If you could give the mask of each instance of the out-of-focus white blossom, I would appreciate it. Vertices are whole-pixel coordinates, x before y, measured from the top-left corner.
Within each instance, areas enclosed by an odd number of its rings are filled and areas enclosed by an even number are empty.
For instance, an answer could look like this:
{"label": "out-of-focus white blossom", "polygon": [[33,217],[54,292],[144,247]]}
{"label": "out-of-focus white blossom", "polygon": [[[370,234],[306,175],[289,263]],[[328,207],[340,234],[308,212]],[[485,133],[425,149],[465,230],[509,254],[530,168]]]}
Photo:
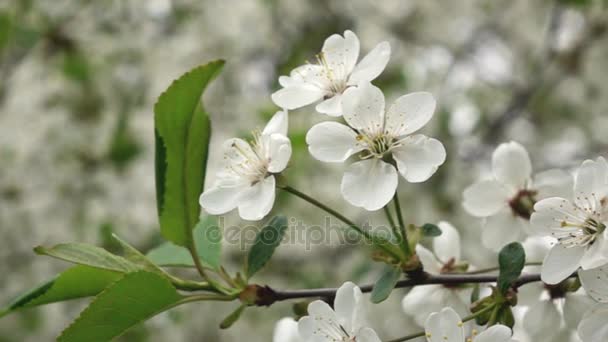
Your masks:
{"label": "out-of-focus white blossom", "polygon": [[605,323],[608,322],[608,305],[604,304],[598,304],[586,313],[582,319],[578,327],[578,333],[583,342],[602,342],[608,340],[608,324]]}
{"label": "out-of-focus white blossom", "polygon": [[425,331],[427,342],[463,342],[467,341],[482,342],[516,342],[511,338],[512,334],[511,329],[503,325],[495,325],[478,334],[474,329],[470,339],[465,339],[465,335],[464,324],[458,314],[451,307],[446,307],[439,312],[435,312],[429,315],[425,324]]}

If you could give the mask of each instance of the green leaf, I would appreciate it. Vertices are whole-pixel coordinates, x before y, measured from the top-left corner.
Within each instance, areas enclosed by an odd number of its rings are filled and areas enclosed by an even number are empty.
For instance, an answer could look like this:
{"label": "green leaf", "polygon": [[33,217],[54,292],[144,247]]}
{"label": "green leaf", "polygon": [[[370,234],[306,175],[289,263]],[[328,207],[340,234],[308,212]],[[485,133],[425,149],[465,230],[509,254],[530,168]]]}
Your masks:
{"label": "green leaf", "polygon": [[437,225],[429,223],[425,223],[421,228],[421,230],[424,236],[431,237],[436,237],[441,235],[442,233],[441,229],[437,226]]}
{"label": "green leaf", "polygon": [[[194,237],[200,259],[204,265],[218,269],[220,266],[221,246],[222,234],[221,228],[217,223],[217,217],[207,216],[200,221],[194,231]],[[184,267],[193,267],[194,265],[190,252],[184,247],[177,246],[169,242],[166,242],[151,250],[146,255],[148,260],[159,266]]]}
{"label": "green leaf", "polygon": [[37,254],[46,255],[78,264],[114,271],[126,273],[138,270],[138,266],[122,257],[112,254],[104,249],[91,245],[80,243],[67,243],[59,244],[50,248],[39,246],[33,249]]}
{"label": "green leaf", "polygon": [[202,106],[200,99],[208,83],[218,75],[224,65],[224,61],[215,61],[194,69],[174,81],[165,92],[161,94],[154,108],[155,116],[157,198],[161,230],[162,235],[168,240],[178,245],[187,247],[192,243],[191,232],[199,218],[200,210],[198,199],[203,189],[211,129],[209,119]]}
{"label": "green leaf", "polygon": [[370,298],[373,303],[378,303],[382,302],[387,299],[397,283],[401,275],[401,270],[395,267],[388,266],[390,267],[386,267],[378,281],[375,284],[372,290],[371,296]]}
{"label": "green leaf", "polygon": [[222,329],[227,329],[231,327],[240,317],[246,307],[246,305],[241,305],[234,311],[230,314],[221,322],[220,327]]}
{"label": "green leaf", "polygon": [[119,238],[116,234],[112,234],[112,236],[120,245],[123,249],[126,259],[140,266],[144,270],[155,273],[164,277],[171,280],[171,276],[168,274],[135,248],[126,242]]}
{"label": "green leaf", "polygon": [[67,327],[57,339],[64,342],[75,341],[108,341],[123,334],[128,329],[150,318],[179,304],[184,297],[177,293],[176,289],[165,279],[153,273],[141,271],[127,274],[122,278],[111,285],[95,298],[92,302],[68,328]]}
{"label": "green leaf", "polygon": [[85,297],[93,296],[99,293],[110,284],[119,279],[122,275],[120,273],[81,265],[77,265],[68,269],[60,274],[54,279],[46,282],[35,288],[25,293],[16,299],[4,309],[0,310],[0,318],[4,315],[19,309],[32,307],[50,303]]}
{"label": "green leaf", "polygon": [[265,266],[273,254],[276,248],[280,244],[287,226],[287,218],[281,215],[273,217],[270,221],[258,234],[251,248],[247,257],[247,269],[246,274],[250,277],[252,276]]}
{"label": "green leaf", "polygon": [[504,294],[511,286],[514,281],[517,280],[520,275],[525,264],[525,252],[521,244],[517,242],[513,242],[503,247],[499,254],[499,260],[498,260],[500,269],[497,284],[500,291]]}

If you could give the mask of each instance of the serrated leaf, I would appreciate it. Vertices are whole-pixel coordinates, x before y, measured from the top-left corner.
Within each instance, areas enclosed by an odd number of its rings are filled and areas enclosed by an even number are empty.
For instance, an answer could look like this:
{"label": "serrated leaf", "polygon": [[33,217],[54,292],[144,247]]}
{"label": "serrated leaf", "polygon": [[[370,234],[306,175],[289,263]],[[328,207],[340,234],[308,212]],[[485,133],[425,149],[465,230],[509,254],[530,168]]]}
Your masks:
{"label": "serrated leaf", "polygon": [[[216,269],[220,267],[222,234],[221,229],[217,223],[217,217],[208,216],[202,219],[197,226],[193,233],[199,256],[203,264]],[[181,267],[195,267],[190,253],[186,248],[178,246],[169,242],[166,242],[148,252],[146,256],[148,260],[159,266]]]}
{"label": "serrated leaf", "polygon": [[437,225],[429,223],[425,223],[421,228],[421,230],[424,236],[431,237],[436,237],[441,235],[442,233],[441,229],[437,226]]}
{"label": "serrated leaf", "polygon": [[126,259],[141,267],[144,270],[158,274],[168,279],[172,278],[167,273],[150,260],[138,250],[129,244],[125,241],[119,238],[116,234],[112,234],[112,237],[119,243],[123,250]]}
{"label": "serrated leaf", "polygon": [[199,218],[200,210],[198,199],[203,189],[211,129],[209,119],[203,108],[200,98],[209,82],[216,77],[224,65],[224,61],[215,61],[191,70],[172,83],[169,87],[159,98],[154,108],[155,116],[157,201],[158,203],[161,232],[164,237],[175,244],[188,247],[192,242],[191,232]]}
{"label": "serrated leaf", "polygon": [[97,268],[126,273],[138,270],[138,266],[124,258],[113,254],[102,248],[82,243],[67,243],[56,245],[50,248],[39,246],[34,249],[37,254],[46,255],[78,264],[91,266]]}
{"label": "serrated leaf", "polygon": [[99,293],[110,284],[122,277],[120,273],[81,265],[77,265],[68,269],[60,274],[54,279],[46,282],[20,296],[5,308],[0,311],[0,318],[4,315],[23,308],[28,308],[45,304],[97,295]]}
{"label": "serrated leaf", "polygon": [[225,318],[220,324],[220,328],[223,329],[227,329],[229,328],[239,319],[243,312],[246,307],[246,305],[241,305],[234,311]]}
{"label": "serrated leaf", "polygon": [[374,285],[370,298],[373,303],[378,303],[382,302],[387,299],[397,283],[401,275],[401,270],[395,267],[388,266],[390,267],[386,267],[378,281]]}
{"label": "serrated leaf", "polygon": [[511,286],[514,281],[518,279],[525,264],[525,252],[521,244],[517,242],[512,242],[502,248],[499,254],[499,275],[497,281],[498,289],[504,294]]}
{"label": "serrated leaf", "polygon": [[127,274],[104,290],[91,303],[69,327],[64,330],[57,340],[62,342],[79,341],[108,341],[119,336],[132,327],[150,318],[179,304],[184,297],[179,294],[169,281],[154,273],[140,271]]}
{"label": "serrated leaf", "polygon": [[265,266],[265,265],[272,256],[276,248],[280,244],[287,226],[287,220],[285,216],[274,216],[270,221],[258,234],[248,254],[247,261],[247,269],[246,274],[250,277],[252,276]]}

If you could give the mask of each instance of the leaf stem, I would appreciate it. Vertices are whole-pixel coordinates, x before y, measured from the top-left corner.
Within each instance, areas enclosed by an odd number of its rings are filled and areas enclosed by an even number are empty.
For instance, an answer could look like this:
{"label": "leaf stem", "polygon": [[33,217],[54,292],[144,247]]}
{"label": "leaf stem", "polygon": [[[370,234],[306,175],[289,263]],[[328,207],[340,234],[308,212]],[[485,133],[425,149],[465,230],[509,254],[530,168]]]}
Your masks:
{"label": "leaf stem", "polygon": [[401,239],[401,233],[398,228],[396,224],[388,206],[384,206],[384,208],[383,208],[388,221],[394,234],[396,238]]}
{"label": "leaf stem", "polygon": [[402,238],[401,244],[404,251],[407,256],[412,255],[407,235],[406,228],[402,214],[399,198],[396,191],[393,200],[394,204],[397,218],[400,227]]}

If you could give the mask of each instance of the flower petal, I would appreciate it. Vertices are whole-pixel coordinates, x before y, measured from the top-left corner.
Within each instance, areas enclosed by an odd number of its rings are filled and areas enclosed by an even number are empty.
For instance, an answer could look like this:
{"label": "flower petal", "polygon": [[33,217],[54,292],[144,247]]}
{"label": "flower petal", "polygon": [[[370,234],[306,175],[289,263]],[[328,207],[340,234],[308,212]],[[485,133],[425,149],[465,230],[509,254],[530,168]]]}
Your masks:
{"label": "flower petal", "polygon": [[463,205],[466,211],[473,216],[482,217],[493,215],[503,208],[507,207],[508,198],[509,194],[507,190],[500,182],[493,180],[485,180],[474,184],[465,189],[463,195],[464,198]]}
{"label": "flower petal", "polygon": [[574,247],[567,248],[560,244],[556,244],[548,253],[543,262],[541,273],[541,277],[542,281],[548,284],[557,284],[569,277],[571,274],[579,268],[581,259],[586,248],[576,246]]}
{"label": "flower petal", "polygon": [[273,342],[300,342],[302,341],[299,335],[298,330],[298,324],[292,317],[286,317],[281,319],[276,323],[273,336]]}
{"label": "flower petal", "polygon": [[602,266],[608,263],[608,241],[600,233],[596,238],[593,244],[589,245],[583,256],[581,260],[581,265],[582,269],[586,270],[591,269]]}
{"label": "flower petal", "polygon": [[511,340],[512,333],[511,329],[506,326],[502,325],[495,325],[488,328],[482,332],[475,338],[475,342],[507,342]]}
{"label": "flower petal", "polygon": [[326,121],[313,126],[308,132],[306,136],[309,151],[315,159],[326,162],[343,162],[352,155],[362,150],[361,146],[357,145],[357,134],[348,126],[332,121]]}
{"label": "flower petal", "polygon": [[461,319],[453,309],[448,307],[443,309],[440,313],[432,313],[427,319],[425,325],[425,331],[429,342],[460,342],[464,341],[464,330]]}
{"label": "flower petal", "polygon": [[391,105],[386,114],[385,131],[393,135],[400,136],[408,135],[417,131],[427,124],[433,116],[436,106],[436,102],[432,94],[427,92],[415,92],[400,97]]}
{"label": "flower petal", "polygon": [[354,206],[361,207],[369,211],[377,210],[385,206],[392,198],[397,188],[398,182],[397,172],[393,166],[375,158],[357,162],[349,166],[344,174],[341,185],[341,190],[345,199]]}
{"label": "flower petal", "polygon": [[575,202],[580,208],[592,211],[596,209],[600,205],[599,201],[608,195],[608,166],[606,162],[603,158],[598,158],[597,161],[589,160],[584,161],[579,169],[575,179],[574,191],[575,193]]}
{"label": "flower petal", "polygon": [[582,223],[584,222],[578,214],[579,209],[574,206],[571,202],[563,198],[557,197],[552,197],[541,200],[534,205],[534,214],[533,212],[530,219],[531,231],[534,233],[540,235],[547,235],[565,231],[573,228],[564,227],[562,223],[566,220],[572,223]]}
{"label": "flower petal", "polygon": [[199,203],[206,212],[212,215],[217,215],[226,213],[236,208],[245,190],[245,188],[241,186],[216,186],[204,191],[199,198]]}
{"label": "flower petal", "polygon": [[391,48],[389,42],[381,42],[368,53],[354,68],[348,80],[348,85],[356,85],[365,82],[370,82],[380,75],[385,68],[390,58],[391,52]]}
{"label": "flower petal", "polygon": [[551,197],[556,197],[571,198],[573,193],[573,186],[574,180],[572,174],[563,170],[557,169],[552,169],[536,174],[533,182],[535,191],[538,191],[537,198],[540,199]]}
{"label": "flower petal", "polygon": [[482,242],[484,246],[495,251],[499,251],[502,247],[511,242],[520,240],[522,236],[522,226],[527,223],[520,218],[513,215],[510,210],[503,210],[498,213],[487,218],[483,226],[482,235]]}
{"label": "flower petal", "polygon": [[[564,300],[563,309],[563,313],[564,319],[568,328],[574,330],[577,326],[588,309],[596,304],[593,299],[588,296],[584,291],[578,291],[574,293],[568,293]],[[580,271],[579,274],[580,277]]]}
{"label": "flower petal", "polygon": [[290,110],[296,109],[313,103],[323,98],[326,93],[320,88],[311,84],[299,83],[280,89],[271,95],[272,101],[278,106]]}
{"label": "flower petal", "polygon": [[586,313],[580,323],[577,330],[579,335],[583,342],[599,342],[608,340],[608,324],[605,323],[608,322],[608,305],[602,304],[598,304]]}
{"label": "flower petal", "polygon": [[555,332],[557,327],[558,329],[561,324],[561,315],[557,309],[556,304],[549,300],[540,300],[533,304],[524,316],[523,325],[525,329],[533,338],[533,340],[541,340],[540,337],[546,338],[549,332]]}
{"label": "flower petal", "polygon": [[357,61],[359,55],[360,45],[359,40],[355,34],[352,31],[348,30],[344,32],[344,37],[337,34],[332,35],[326,39],[322,48],[323,57],[325,61],[335,75],[333,76],[341,79],[345,79],[347,75],[351,73]]}
{"label": "flower petal", "polygon": [[269,162],[268,167],[268,171],[272,173],[279,173],[285,169],[290,159],[292,151],[291,144],[290,140],[285,136],[281,134],[275,133],[265,139],[268,144],[268,158]]}
{"label": "flower petal", "polygon": [[258,182],[252,186],[245,192],[240,200],[238,207],[239,215],[242,219],[253,221],[261,220],[263,218],[269,213],[273,206],[275,197],[275,176],[268,176],[263,180]]}
{"label": "flower petal", "polygon": [[458,262],[461,258],[460,241],[460,235],[457,229],[449,223],[444,221],[437,223],[442,232],[442,234],[433,239],[433,249],[436,255],[442,263],[446,263],[452,259]]}
{"label": "flower petal", "polygon": [[362,329],[357,333],[355,337],[355,341],[360,342],[381,342],[381,340],[373,329],[367,327]]}
{"label": "flower petal", "polygon": [[527,150],[520,144],[511,140],[511,142],[500,144],[494,152],[492,158],[492,168],[494,175],[497,180],[506,184],[516,189],[524,189],[530,179],[532,171],[531,162]]}
{"label": "flower petal", "polygon": [[358,130],[363,130],[366,132],[378,132],[382,130],[384,110],[385,106],[385,99],[381,90],[370,83],[364,83],[356,87],[351,87],[344,92],[342,99],[343,117],[350,126]]}
{"label": "flower petal", "polygon": [[400,173],[408,182],[415,183],[423,182],[427,180],[437,171],[438,167],[444,163],[446,156],[446,152],[444,147],[441,142],[435,139],[420,134],[418,135],[409,136],[402,140],[402,145],[393,151],[393,157],[397,163],[397,167]]}
{"label": "flower petal", "polygon": [[362,302],[362,292],[353,282],[346,282],[337,290],[334,304],[335,312],[341,325],[349,332],[356,331],[361,328],[365,319],[363,316],[363,310],[361,306]]}
{"label": "flower petal", "polygon": [[337,117],[342,115],[342,94],[337,94],[317,104],[315,108],[317,112],[328,115]]}
{"label": "flower petal", "polygon": [[418,257],[422,265],[425,272],[432,274],[439,274],[441,270],[441,267],[437,259],[433,253],[426,248],[419,244],[417,244],[415,249]]}
{"label": "flower petal", "polygon": [[288,133],[288,114],[286,110],[277,111],[273,116],[268,122],[262,132],[263,135],[280,134],[287,137]]}
{"label": "flower petal", "polygon": [[608,303],[608,265],[604,265],[599,267],[587,270],[580,270],[578,274],[583,287],[589,296],[590,296],[596,301],[603,303]]}

